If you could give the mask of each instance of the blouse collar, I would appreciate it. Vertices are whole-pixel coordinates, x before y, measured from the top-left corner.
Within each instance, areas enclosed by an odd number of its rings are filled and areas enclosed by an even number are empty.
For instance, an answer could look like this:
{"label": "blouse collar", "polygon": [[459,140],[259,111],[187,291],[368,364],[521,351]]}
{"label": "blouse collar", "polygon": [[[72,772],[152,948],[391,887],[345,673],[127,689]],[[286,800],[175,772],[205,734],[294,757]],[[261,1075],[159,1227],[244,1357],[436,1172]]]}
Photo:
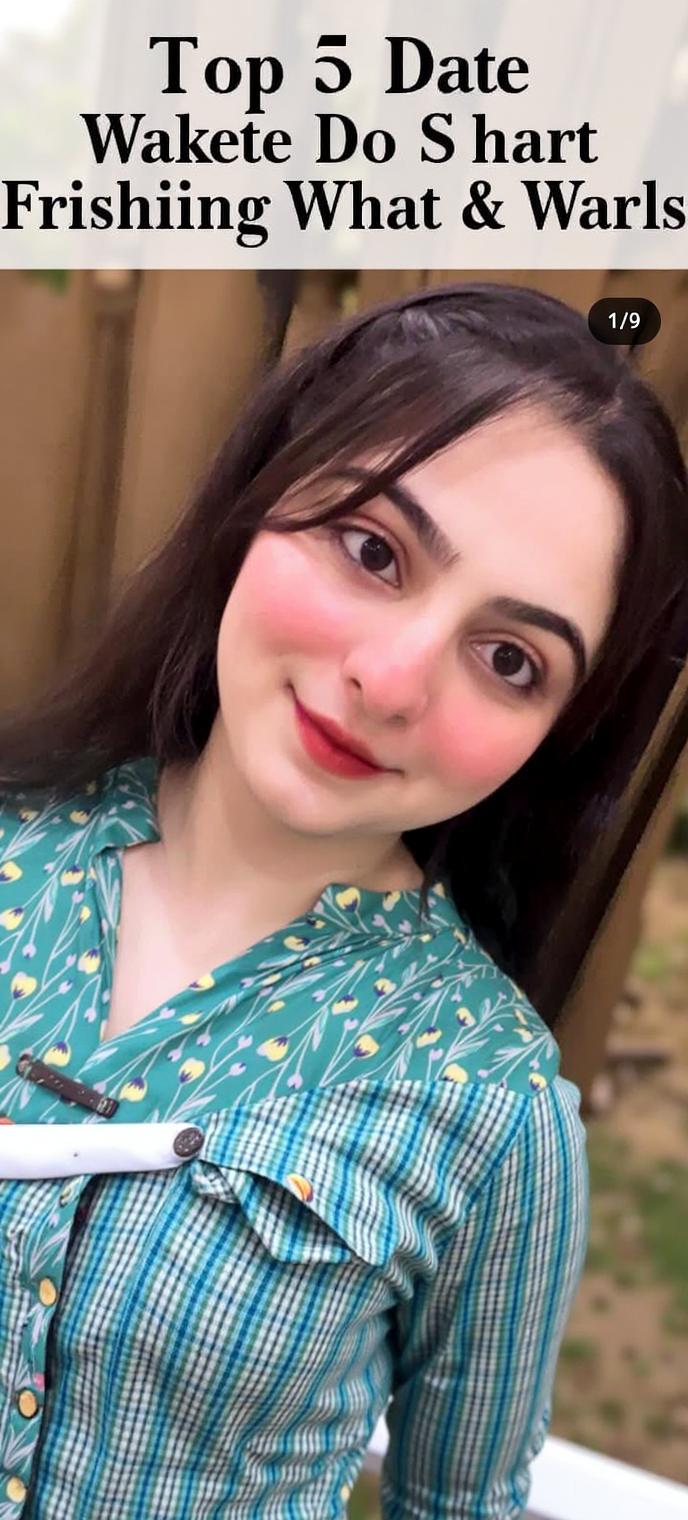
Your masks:
{"label": "blouse collar", "polygon": [[[327,884],[303,919],[310,924],[318,920],[318,927],[329,928],[339,934],[353,928],[368,934],[429,938],[448,928],[467,932],[467,927],[454,905],[442,879],[438,878],[430,888],[426,913],[420,916],[420,887],[382,891],[338,881]],[[93,806],[91,858],[108,849],[122,849],[141,842],[156,842],[161,838],[157,816],[159,765],[157,757],[148,755],[116,765],[104,773],[99,782],[90,782],[86,791],[98,797]]]}

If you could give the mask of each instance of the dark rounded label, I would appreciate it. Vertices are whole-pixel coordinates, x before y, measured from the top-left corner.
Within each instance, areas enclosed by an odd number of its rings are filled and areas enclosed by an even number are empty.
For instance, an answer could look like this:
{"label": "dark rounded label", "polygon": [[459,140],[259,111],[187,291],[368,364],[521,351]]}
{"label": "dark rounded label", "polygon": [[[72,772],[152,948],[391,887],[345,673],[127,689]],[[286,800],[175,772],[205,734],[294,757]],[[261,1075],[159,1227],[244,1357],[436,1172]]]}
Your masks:
{"label": "dark rounded label", "polygon": [[658,335],[661,325],[661,316],[659,310],[651,300],[641,297],[619,297],[602,298],[590,308],[588,316],[589,330],[598,341],[613,345],[635,346],[649,342]]}

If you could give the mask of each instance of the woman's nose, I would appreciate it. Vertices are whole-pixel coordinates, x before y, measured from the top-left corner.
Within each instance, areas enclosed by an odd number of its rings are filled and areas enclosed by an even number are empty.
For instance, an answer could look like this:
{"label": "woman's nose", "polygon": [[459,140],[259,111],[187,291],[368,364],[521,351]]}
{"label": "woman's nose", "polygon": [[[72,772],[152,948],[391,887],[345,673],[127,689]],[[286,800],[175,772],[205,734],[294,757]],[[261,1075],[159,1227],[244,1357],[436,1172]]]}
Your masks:
{"label": "woman's nose", "polygon": [[435,626],[426,625],[423,629],[416,621],[411,630],[384,640],[380,637],[357,646],[349,655],[344,668],[345,678],[354,682],[368,713],[381,719],[393,717],[403,718],[408,722],[418,721],[427,707],[437,683],[441,647],[445,641]]}

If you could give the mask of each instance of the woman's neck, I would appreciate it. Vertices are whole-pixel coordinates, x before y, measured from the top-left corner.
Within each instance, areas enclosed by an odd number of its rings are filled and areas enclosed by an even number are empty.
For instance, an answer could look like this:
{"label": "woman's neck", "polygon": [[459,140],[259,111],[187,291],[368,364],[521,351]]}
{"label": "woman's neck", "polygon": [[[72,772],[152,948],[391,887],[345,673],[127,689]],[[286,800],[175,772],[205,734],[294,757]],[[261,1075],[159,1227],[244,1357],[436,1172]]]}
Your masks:
{"label": "woman's neck", "polygon": [[290,831],[263,810],[254,796],[243,785],[216,725],[201,758],[192,764],[162,767],[158,783],[159,869],[169,896],[188,905],[191,911],[218,916],[229,913],[289,921],[307,911],[327,885],[335,881],[375,891],[407,890],[420,886],[423,874],[400,839],[392,840],[338,840],[336,836],[307,836]]}

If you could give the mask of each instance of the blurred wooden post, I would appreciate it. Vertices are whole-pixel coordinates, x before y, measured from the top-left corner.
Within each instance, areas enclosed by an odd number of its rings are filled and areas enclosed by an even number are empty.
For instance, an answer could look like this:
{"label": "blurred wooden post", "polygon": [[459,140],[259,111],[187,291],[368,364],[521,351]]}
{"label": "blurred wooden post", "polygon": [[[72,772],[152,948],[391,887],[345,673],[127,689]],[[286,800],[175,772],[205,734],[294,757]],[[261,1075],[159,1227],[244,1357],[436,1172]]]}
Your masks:
{"label": "blurred wooden post", "polygon": [[69,601],[65,608],[64,644],[67,649],[82,642],[103,617],[108,599],[116,525],[124,427],[126,416],[131,341],[140,277],[135,270],[94,270],[90,275],[93,316],[87,402],[80,437],[80,462],[75,488],[72,536],[69,555],[71,585]]}
{"label": "blurred wooden post", "polygon": [[215,271],[160,270],[143,273],[134,330],[112,569],[113,586],[134,570],[165,534],[185,506],[195,484],[228,432],[262,365],[269,334],[263,297],[254,271]]}
{"label": "blurred wooden post", "polygon": [[[563,1007],[556,1031],[567,1073],[579,1086],[587,1108],[592,1081],[602,1065],[614,1007],[620,998],[629,967],[642,927],[642,905],[651,874],[666,846],[678,806],[688,784],[688,750],[686,746],[673,769],[627,867],[617,885]],[[631,782],[612,838],[592,866],[599,880],[625,824],[638,807],[642,789],[653,766],[662,755],[673,722],[688,697],[688,665],[679,676],[651,742]],[[592,875],[590,881],[580,881],[572,902],[572,912],[595,882]]]}
{"label": "blurred wooden post", "polygon": [[0,327],[2,331],[2,360],[0,366],[0,486],[3,520],[0,566],[0,604],[2,608],[2,640],[0,644],[0,702],[7,708],[21,702],[49,679],[63,653],[71,606],[77,486],[81,465],[81,445],[88,405],[90,362],[96,318],[90,272],[71,271],[60,289],[17,269],[0,272]]}

